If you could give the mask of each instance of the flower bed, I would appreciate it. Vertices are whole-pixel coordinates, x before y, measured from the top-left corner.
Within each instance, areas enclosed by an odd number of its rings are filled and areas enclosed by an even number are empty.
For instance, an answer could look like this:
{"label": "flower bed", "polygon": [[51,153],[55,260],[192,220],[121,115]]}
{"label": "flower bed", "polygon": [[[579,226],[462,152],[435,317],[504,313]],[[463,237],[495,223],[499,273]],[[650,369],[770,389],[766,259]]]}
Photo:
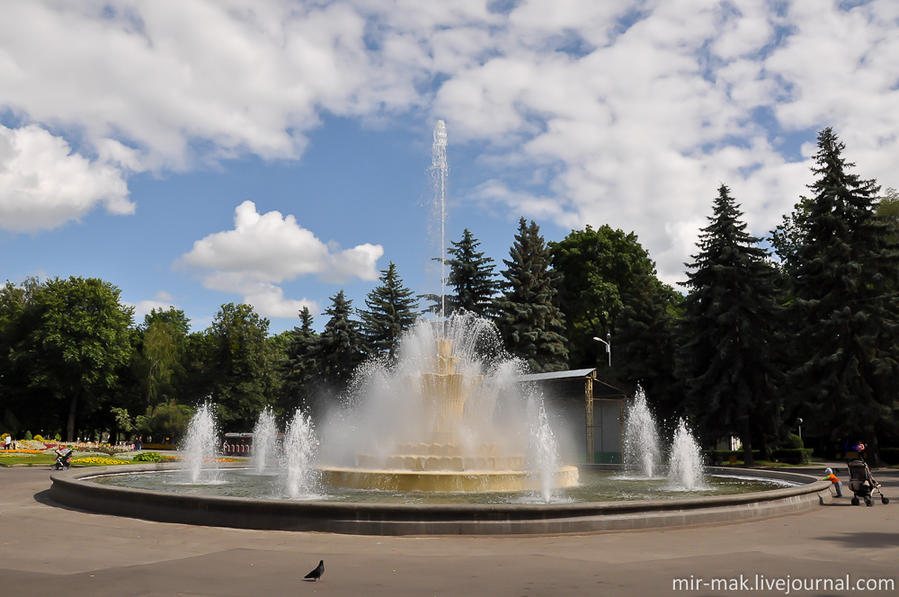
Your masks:
{"label": "flower bed", "polygon": [[72,459],[71,464],[74,466],[110,466],[128,464],[130,462],[121,459],[102,456],[86,456]]}

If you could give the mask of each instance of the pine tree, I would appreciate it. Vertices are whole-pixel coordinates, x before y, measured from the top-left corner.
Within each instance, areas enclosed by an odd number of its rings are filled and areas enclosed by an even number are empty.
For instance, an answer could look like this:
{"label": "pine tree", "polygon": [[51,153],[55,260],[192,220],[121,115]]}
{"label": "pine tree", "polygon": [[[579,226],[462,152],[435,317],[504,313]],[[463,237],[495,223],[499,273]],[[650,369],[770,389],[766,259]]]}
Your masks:
{"label": "pine tree", "polygon": [[292,329],[289,333],[289,339],[282,371],[284,381],[281,408],[288,413],[301,404],[308,401],[311,389],[310,385],[317,370],[316,351],[318,340],[318,335],[313,328],[314,319],[308,307],[304,306],[299,312],[300,326]]}
{"label": "pine tree", "polygon": [[496,305],[498,313],[497,326],[507,348],[512,354],[525,360],[531,372],[560,370],[567,366],[568,354],[564,336],[565,328],[564,317],[554,301],[556,293],[556,273],[550,269],[551,256],[535,222],[529,224],[521,217],[516,237],[510,251],[510,260],[504,260],[507,269],[501,272],[504,279],[503,292]]}
{"label": "pine tree", "polygon": [[448,262],[450,269],[448,284],[455,290],[448,304],[452,312],[463,310],[485,317],[491,317],[495,296],[501,287],[495,276],[493,259],[485,256],[483,252],[477,251],[480,243],[466,227],[459,242],[452,242],[448,251],[452,257]]}
{"label": "pine tree", "polygon": [[[450,256],[445,262],[449,266],[447,284],[453,291],[444,296],[446,316],[449,316],[457,311],[464,310],[486,318],[492,318],[495,314],[493,310],[496,296],[500,289],[500,284],[495,275],[493,258],[485,257],[484,252],[476,251],[481,244],[466,227],[459,242],[453,241],[447,251]],[[425,311],[431,313],[441,313],[441,296],[434,294],[426,294],[421,296],[432,303]]]}
{"label": "pine tree", "polygon": [[330,297],[331,306],[324,312],[330,317],[321,334],[314,353],[321,381],[339,394],[345,390],[352,377],[353,372],[362,361],[364,356],[363,345],[358,322],[351,319],[352,309],[351,301],[345,297],[344,291],[340,290],[336,295]]}
{"label": "pine tree", "polygon": [[818,149],[812,171],[818,178],[809,187],[814,195],[802,211],[798,209],[793,216],[800,231],[792,278],[792,291],[795,297],[788,321],[799,341],[794,348],[798,358],[791,372],[792,394],[799,399],[796,414],[807,414],[814,429],[829,430],[829,441],[862,439],[876,450],[885,427],[896,424],[895,390],[899,385],[899,298],[895,293],[899,255],[889,223],[875,215],[878,186],[874,180],[864,180],[849,170],[855,166],[841,157],[845,146],[829,127],[818,134]]}
{"label": "pine tree", "polygon": [[400,338],[405,331],[414,324],[416,317],[417,302],[412,291],[405,286],[396,271],[395,264],[391,262],[386,270],[381,271],[380,284],[369,293],[365,301],[367,309],[359,312],[362,322],[362,333],[366,341],[368,354],[374,356],[385,356],[393,362]]}
{"label": "pine tree", "polygon": [[687,286],[690,290],[685,300],[684,341],[680,353],[680,373],[686,383],[688,404],[706,438],[710,439],[733,433],[742,439],[747,465],[752,463],[753,428],[773,436],[776,432],[774,421],[779,414],[774,385],[777,375],[770,353],[776,307],[776,272],[767,260],[767,251],[757,246],[759,239],[746,234],[743,215],[726,186],[720,185],[708,226],[702,229],[698,244],[699,252],[689,266]]}

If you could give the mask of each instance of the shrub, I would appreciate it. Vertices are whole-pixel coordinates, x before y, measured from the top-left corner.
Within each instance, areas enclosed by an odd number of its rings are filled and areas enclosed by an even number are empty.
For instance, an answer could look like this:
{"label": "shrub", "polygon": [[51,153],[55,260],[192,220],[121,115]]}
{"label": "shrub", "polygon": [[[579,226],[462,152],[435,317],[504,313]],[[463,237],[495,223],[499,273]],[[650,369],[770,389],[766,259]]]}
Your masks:
{"label": "shrub", "polygon": [[39,434],[33,436],[33,440],[35,441],[39,441],[43,442],[44,440],[44,438]]}
{"label": "shrub", "polygon": [[791,449],[804,449],[804,443],[801,437],[794,433],[790,433],[787,437],[784,448]]}
{"label": "shrub", "polygon": [[163,456],[156,452],[142,452],[134,456],[133,461],[138,462],[145,462],[156,463],[161,462],[164,460]]}
{"label": "shrub", "polygon": [[29,431],[31,430],[27,430],[25,433],[23,440],[28,441],[34,440],[31,432]]}
{"label": "shrub", "polygon": [[59,442],[60,440],[61,442],[61,434],[57,432],[54,437],[55,441]]}

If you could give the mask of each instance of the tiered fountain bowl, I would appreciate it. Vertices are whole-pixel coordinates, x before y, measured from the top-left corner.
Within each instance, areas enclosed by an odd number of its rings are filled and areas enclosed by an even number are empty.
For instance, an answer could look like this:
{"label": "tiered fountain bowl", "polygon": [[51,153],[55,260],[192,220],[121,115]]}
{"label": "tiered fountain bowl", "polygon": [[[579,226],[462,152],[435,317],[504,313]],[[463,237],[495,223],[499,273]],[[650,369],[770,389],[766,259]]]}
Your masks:
{"label": "tiered fountain bowl", "polygon": [[[333,487],[408,492],[473,492],[538,490],[547,482],[528,469],[526,455],[516,453],[505,453],[497,443],[483,442],[467,448],[459,437],[465,414],[465,403],[470,394],[478,390],[482,376],[467,376],[456,372],[457,357],[452,354],[453,342],[447,338],[437,338],[432,371],[423,373],[409,382],[417,385],[426,420],[431,422],[430,429],[418,430],[419,437],[412,440],[395,442],[387,455],[358,453],[353,467],[319,466],[324,487]],[[578,469],[574,465],[555,467],[550,483],[552,489],[575,486],[578,481]]]}

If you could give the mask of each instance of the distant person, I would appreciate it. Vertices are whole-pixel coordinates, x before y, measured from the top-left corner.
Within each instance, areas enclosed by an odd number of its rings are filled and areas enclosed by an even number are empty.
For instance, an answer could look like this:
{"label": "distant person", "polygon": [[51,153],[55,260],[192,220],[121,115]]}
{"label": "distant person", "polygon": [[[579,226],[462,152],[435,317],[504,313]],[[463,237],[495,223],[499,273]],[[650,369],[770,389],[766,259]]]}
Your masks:
{"label": "distant person", "polygon": [[142,436],[140,435],[136,437],[135,446],[135,451],[141,451],[142,449]]}
{"label": "distant person", "polygon": [[828,480],[832,482],[832,485],[836,492],[836,497],[843,497],[842,492],[842,484],[840,480],[836,477],[831,468],[827,467],[824,472],[826,477],[822,480]]}
{"label": "distant person", "polygon": [[4,440],[4,447],[7,451],[8,450],[12,449],[12,438],[11,434],[7,434]]}

